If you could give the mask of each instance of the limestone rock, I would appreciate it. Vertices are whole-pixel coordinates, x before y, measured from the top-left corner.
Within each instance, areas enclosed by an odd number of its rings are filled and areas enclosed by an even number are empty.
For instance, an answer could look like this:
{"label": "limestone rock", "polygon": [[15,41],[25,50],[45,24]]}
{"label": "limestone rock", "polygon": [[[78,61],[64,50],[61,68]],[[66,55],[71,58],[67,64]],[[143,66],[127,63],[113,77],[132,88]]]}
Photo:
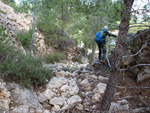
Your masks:
{"label": "limestone rock", "polygon": [[46,95],[45,97],[44,93],[40,93],[40,95],[38,97],[39,102],[43,103],[43,102],[47,100]]}
{"label": "limestone rock", "polygon": [[29,106],[25,105],[21,105],[19,106],[14,108],[11,112],[12,113],[29,113]]}
{"label": "limestone rock", "polygon": [[103,94],[106,88],[106,84],[102,83],[100,83],[96,85],[96,87],[93,92],[96,93],[98,93]]}
{"label": "limestone rock", "polygon": [[65,92],[69,90],[69,86],[67,85],[63,85],[60,89],[60,91]]}
{"label": "limestone rock", "polygon": [[9,109],[9,105],[11,100],[10,99],[10,93],[5,87],[5,83],[4,82],[0,82],[0,107],[3,107],[5,109]]}
{"label": "limestone rock", "polygon": [[[52,108],[52,111],[54,111],[54,113],[55,113],[55,111],[59,111],[60,110],[60,106],[59,105],[54,105],[54,107]],[[53,113],[53,112],[52,112]]]}
{"label": "limestone rock", "polygon": [[62,77],[54,77],[54,79],[53,77],[47,85],[47,88],[54,89],[55,88],[59,88],[63,85],[65,85],[68,81],[66,78]]}
{"label": "limestone rock", "polygon": [[99,80],[102,82],[107,82],[108,78],[107,77],[99,76]]}
{"label": "limestone rock", "polygon": [[85,79],[80,83],[82,87],[89,87],[90,85],[89,81],[86,79]]}
{"label": "limestone rock", "polygon": [[79,89],[75,81],[71,82],[73,83],[70,83],[69,88],[69,93],[70,95],[74,95],[78,94],[79,90]]}
{"label": "limestone rock", "polygon": [[83,101],[82,100],[80,97],[81,96],[76,95],[71,97],[68,99],[68,104],[72,105],[73,104],[79,102]]}
{"label": "limestone rock", "polygon": [[[112,102],[110,108],[109,112],[110,111],[113,112],[121,110],[128,110],[129,108],[128,101],[124,99],[124,100],[119,101],[115,102]],[[121,113],[127,113],[125,112],[127,111],[123,112]]]}
{"label": "limestone rock", "polygon": [[58,72],[56,73],[56,77],[65,77],[65,72],[63,71]]}
{"label": "limestone rock", "polygon": [[50,89],[46,89],[45,94],[44,96],[48,99],[50,99],[56,96],[56,94]]}
{"label": "limestone rock", "polygon": [[98,80],[98,77],[95,75],[90,75],[89,77],[91,78],[89,79]]}
{"label": "limestone rock", "polygon": [[92,98],[92,99],[94,102],[98,102],[100,99],[101,95],[99,93],[95,93]]}
{"label": "limestone rock", "polygon": [[62,97],[55,97],[50,100],[50,104],[55,105],[60,105],[61,106],[66,104],[66,98]]}
{"label": "limestone rock", "polygon": [[[44,109],[40,103],[39,103],[37,95],[32,91],[34,90],[30,90],[25,88],[24,89],[19,86],[20,85],[14,84],[15,85],[15,89],[11,91],[10,95],[11,93],[11,99],[15,102],[20,104],[25,105],[29,107],[32,107],[36,109],[40,109],[43,110]],[[25,107],[24,105],[23,107]]]}

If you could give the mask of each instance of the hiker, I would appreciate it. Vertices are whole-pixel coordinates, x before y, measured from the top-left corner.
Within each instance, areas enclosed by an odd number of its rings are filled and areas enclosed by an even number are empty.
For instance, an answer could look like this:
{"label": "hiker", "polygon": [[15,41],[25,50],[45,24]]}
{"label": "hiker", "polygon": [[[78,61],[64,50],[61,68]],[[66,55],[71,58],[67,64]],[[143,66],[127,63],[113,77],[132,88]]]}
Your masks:
{"label": "hiker", "polygon": [[[102,62],[104,61],[106,54],[106,39],[107,35],[110,36],[117,37],[117,36],[112,34],[108,32],[108,26],[104,26],[103,30],[96,33],[95,40],[96,44],[97,43],[99,50],[99,61]],[[102,54],[100,53],[103,53],[103,56],[101,57]]]}

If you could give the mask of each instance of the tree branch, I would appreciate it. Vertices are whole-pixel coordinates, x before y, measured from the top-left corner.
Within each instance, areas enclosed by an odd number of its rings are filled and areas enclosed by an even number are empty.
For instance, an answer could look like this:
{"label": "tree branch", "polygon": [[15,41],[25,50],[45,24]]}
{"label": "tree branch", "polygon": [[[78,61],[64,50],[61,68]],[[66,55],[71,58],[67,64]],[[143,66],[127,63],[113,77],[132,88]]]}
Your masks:
{"label": "tree branch", "polygon": [[148,29],[143,32],[132,37],[133,38],[127,41],[130,41],[138,37],[139,36],[143,35],[145,33],[150,32],[150,29]]}
{"label": "tree branch", "polygon": [[150,27],[150,25],[131,25],[133,26],[129,26],[129,28],[136,27]]}
{"label": "tree branch", "polygon": [[101,17],[101,18],[105,24],[111,25],[119,27],[119,25],[112,23],[110,23],[105,20],[105,18],[102,18],[102,17],[101,13],[99,13]]}
{"label": "tree branch", "polygon": [[132,66],[125,69],[120,69],[120,71],[124,71],[135,68],[135,67],[144,66],[150,66],[150,64],[138,64],[133,66]]}
{"label": "tree branch", "polygon": [[150,87],[133,87],[135,86],[129,87],[125,87],[116,85],[117,88],[126,89],[126,88],[129,89],[150,89]]}
{"label": "tree branch", "polygon": [[123,58],[132,57],[136,56],[137,55],[146,47],[149,47],[147,45],[147,41],[144,46],[135,54],[131,55],[123,56]]}

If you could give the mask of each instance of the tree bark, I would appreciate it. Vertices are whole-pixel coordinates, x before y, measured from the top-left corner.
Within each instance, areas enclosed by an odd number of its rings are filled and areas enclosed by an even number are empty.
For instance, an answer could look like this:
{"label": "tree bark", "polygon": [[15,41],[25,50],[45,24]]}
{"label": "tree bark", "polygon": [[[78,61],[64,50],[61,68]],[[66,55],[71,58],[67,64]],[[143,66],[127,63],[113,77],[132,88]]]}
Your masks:
{"label": "tree bark", "polygon": [[[35,35],[36,21],[36,14],[37,8],[34,9],[33,23],[33,31],[31,43],[30,50],[30,54],[33,55],[34,54],[33,49],[35,41]],[[37,2],[37,1],[38,0],[34,1]]]}
{"label": "tree bark", "polygon": [[116,86],[117,80],[117,76],[119,76],[120,62],[122,58],[123,49],[126,37],[127,37],[128,30],[129,26],[130,14],[131,10],[134,0],[123,0],[124,2],[124,6],[125,8],[123,12],[122,10],[121,17],[121,22],[119,26],[119,32],[116,46],[114,51],[113,52],[112,57],[113,55],[112,60],[112,64],[110,73],[112,73],[109,76],[106,89],[101,103],[100,112],[108,111],[110,107],[112,101],[114,97]]}
{"label": "tree bark", "polygon": [[[96,46],[95,40],[93,43],[92,49],[92,53],[90,63],[91,64],[94,58]],[[96,24],[96,28],[95,33],[95,35],[98,29],[98,24]]]}

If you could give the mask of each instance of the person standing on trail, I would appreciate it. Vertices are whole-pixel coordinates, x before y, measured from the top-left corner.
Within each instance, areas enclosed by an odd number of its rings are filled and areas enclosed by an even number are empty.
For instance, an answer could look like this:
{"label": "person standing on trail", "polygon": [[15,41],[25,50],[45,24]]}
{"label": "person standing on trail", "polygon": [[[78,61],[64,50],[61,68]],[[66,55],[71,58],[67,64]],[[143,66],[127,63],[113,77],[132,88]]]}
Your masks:
{"label": "person standing on trail", "polygon": [[[97,43],[99,50],[99,61],[102,62],[103,62],[106,56],[106,37],[108,36],[117,37],[117,36],[112,34],[108,32],[108,26],[104,26],[103,30],[96,33],[95,40],[96,44]],[[103,56],[102,54],[103,52]]]}

